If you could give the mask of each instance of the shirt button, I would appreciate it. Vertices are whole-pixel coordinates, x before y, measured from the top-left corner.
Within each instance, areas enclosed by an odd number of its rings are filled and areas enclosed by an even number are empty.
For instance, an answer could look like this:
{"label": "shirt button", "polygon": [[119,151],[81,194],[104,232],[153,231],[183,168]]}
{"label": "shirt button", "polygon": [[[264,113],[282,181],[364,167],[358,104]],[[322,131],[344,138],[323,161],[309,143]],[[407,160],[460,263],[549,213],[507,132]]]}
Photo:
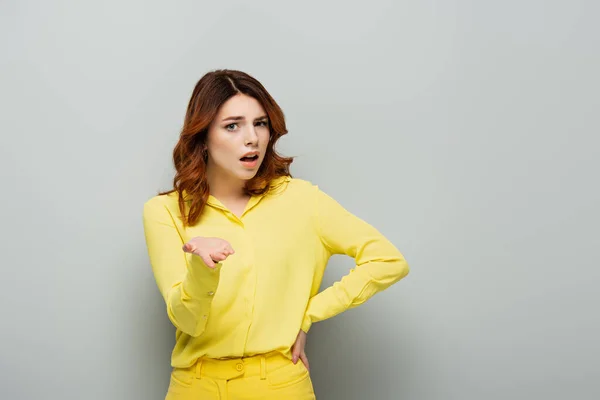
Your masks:
{"label": "shirt button", "polygon": [[207,319],[207,315],[203,315],[203,318],[206,319]]}
{"label": "shirt button", "polygon": [[244,367],[242,363],[238,363],[237,365],[236,363],[236,369],[237,371],[241,371],[245,368]]}
{"label": "shirt button", "polygon": [[213,296],[214,295],[214,291],[210,291],[206,294],[208,294],[208,296]]}

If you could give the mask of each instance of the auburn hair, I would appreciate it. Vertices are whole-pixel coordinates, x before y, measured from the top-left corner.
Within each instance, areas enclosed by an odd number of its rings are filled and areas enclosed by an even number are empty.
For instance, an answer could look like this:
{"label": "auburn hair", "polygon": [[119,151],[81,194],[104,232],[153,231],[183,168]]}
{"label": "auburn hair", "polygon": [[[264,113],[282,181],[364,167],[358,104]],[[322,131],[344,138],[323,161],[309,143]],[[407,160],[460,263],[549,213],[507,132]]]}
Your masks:
{"label": "auburn hair", "polygon": [[222,104],[232,97],[240,93],[253,97],[262,105],[268,116],[268,125],[270,132],[269,141],[264,159],[256,175],[246,182],[244,190],[249,195],[262,194],[268,190],[271,180],[283,176],[290,176],[289,165],[293,162],[293,157],[283,157],[276,152],[275,147],[277,140],[288,132],[286,126],[283,111],[260,82],[248,74],[238,70],[219,69],[207,73],[197,82],[190,99],[179,139],[173,150],[173,161],[176,172],[173,181],[173,189],[158,194],[162,195],[177,192],[180,212],[184,226],[192,226],[198,222],[209,195],[209,186],[206,178],[207,156],[206,144],[208,129]]}

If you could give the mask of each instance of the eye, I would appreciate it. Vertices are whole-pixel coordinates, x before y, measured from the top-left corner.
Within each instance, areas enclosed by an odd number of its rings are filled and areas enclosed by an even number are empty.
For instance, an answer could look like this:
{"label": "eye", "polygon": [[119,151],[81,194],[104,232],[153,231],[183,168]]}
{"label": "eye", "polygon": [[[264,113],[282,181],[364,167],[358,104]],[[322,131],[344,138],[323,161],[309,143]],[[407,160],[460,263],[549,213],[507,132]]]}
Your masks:
{"label": "eye", "polygon": [[257,126],[268,126],[268,121],[266,120],[262,120],[257,122]]}
{"label": "eye", "polygon": [[227,125],[226,124],[225,129],[229,131],[233,131],[235,126],[237,126],[237,123],[232,123]]}

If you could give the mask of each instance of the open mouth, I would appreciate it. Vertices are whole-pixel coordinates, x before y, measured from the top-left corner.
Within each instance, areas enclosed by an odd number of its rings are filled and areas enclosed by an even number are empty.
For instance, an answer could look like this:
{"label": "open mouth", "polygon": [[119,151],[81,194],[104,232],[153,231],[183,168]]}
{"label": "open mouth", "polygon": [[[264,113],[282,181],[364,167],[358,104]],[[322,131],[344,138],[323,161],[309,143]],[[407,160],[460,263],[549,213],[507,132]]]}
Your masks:
{"label": "open mouth", "polygon": [[254,161],[258,159],[258,155],[253,155],[251,156],[243,157],[239,160],[246,162],[250,162]]}

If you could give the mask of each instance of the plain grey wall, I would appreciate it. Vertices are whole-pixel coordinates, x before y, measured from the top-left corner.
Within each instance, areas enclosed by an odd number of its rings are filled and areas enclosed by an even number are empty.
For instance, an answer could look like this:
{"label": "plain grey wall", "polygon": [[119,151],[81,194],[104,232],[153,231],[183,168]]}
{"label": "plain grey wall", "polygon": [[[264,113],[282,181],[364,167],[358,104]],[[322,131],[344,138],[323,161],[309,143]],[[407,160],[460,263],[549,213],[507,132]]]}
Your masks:
{"label": "plain grey wall", "polygon": [[[598,1],[390,1],[346,2],[50,1],[5,0],[0,3],[1,261],[0,399],[163,399],[168,383],[169,355],[175,338],[148,264],[141,222],[142,204],[158,190],[169,188],[172,176],[171,157],[192,87],[204,72],[217,68],[240,68],[261,80],[286,112],[290,132],[279,148],[286,155],[297,156],[292,174],[316,182],[350,210],[374,224],[401,249],[413,268],[408,278],[359,308],[312,327],[308,347],[317,397],[328,400],[600,399],[599,234],[600,33]],[[331,262],[323,285],[329,285],[352,267],[352,259],[335,257]]]}

